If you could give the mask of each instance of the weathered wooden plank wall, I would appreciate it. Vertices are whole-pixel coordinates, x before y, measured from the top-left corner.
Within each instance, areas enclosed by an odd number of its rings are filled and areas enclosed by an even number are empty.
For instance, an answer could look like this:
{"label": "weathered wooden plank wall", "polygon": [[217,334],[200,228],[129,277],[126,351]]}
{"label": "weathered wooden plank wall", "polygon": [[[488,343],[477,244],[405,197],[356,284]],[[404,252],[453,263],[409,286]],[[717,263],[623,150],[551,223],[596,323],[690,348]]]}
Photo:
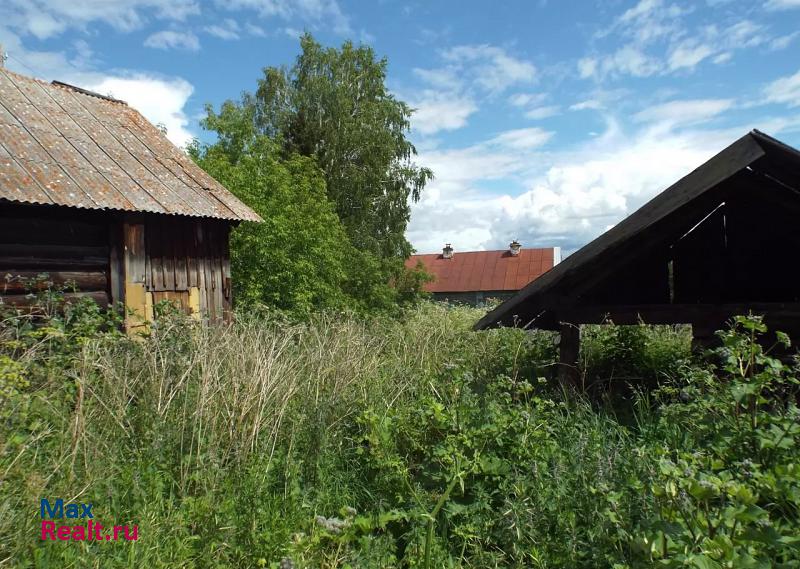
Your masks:
{"label": "weathered wooden plank wall", "polygon": [[204,219],[151,216],[144,222],[147,248],[147,290],[153,293],[153,301],[171,300],[189,312],[193,311],[189,300],[194,292],[197,296],[199,313],[212,319],[229,319],[231,306],[230,264],[228,244],[230,225],[226,222]]}

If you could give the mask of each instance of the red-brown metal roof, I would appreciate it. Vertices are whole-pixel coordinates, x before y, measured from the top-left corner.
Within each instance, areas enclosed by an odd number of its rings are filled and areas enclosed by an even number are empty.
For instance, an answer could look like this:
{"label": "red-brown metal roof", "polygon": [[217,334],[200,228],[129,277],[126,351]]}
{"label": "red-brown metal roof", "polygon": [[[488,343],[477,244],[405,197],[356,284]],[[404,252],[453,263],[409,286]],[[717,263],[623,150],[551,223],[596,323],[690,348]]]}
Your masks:
{"label": "red-brown metal roof", "polygon": [[513,256],[508,250],[455,252],[452,258],[444,258],[441,253],[433,254],[412,255],[406,262],[407,268],[415,268],[420,261],[423,265],[426,271],[434,276],[434,281],[425,285],[424,289],[429,292],[440,292],[444,293],[486,291],[517,291],[553,267],[554,259],[559,254],[552,248],[522,248],[517,256]]}
{"label": "red-brown metal roof", "polygon": [[242,221],[261,221],[260,217],[199,167],[138,112],[122,102],[60,83],[50,84],[0,68],[0,200],[38,204],[49,204],[80,208],[121,210],[205,217]]}

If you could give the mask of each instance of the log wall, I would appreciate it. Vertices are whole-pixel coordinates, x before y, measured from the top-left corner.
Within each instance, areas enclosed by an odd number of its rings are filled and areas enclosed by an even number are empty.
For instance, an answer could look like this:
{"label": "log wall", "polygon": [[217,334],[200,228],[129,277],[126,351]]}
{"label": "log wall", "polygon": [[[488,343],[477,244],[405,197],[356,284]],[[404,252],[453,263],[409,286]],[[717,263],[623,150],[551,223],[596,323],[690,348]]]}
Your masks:
{"label": "log wall", "polygon": [[47,287],[48,282],[57,287],[66,287],[70,298],[88,296],[105,306],[110,303],[109,258],[109,219],[105,216],[92,215],[87,212],[66,211],[62,208],[53,208],[0,204],[0,297],[4,303],[25,307],[31,303],[30,292]]}

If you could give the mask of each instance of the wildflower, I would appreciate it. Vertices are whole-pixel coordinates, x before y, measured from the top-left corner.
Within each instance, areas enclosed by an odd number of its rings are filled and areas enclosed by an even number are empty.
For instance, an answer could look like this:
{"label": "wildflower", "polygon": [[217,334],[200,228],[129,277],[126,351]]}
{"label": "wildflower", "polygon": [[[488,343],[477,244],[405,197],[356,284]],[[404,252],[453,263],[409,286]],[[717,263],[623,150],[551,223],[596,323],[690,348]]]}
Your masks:
{"label": "wildflower", "polygon": [[350,521],[341,519],[336,517],[326,518],[324,516],[318,515],[315,519],[317,525],[334,534],[339,534],[344,529],[350,526]]}

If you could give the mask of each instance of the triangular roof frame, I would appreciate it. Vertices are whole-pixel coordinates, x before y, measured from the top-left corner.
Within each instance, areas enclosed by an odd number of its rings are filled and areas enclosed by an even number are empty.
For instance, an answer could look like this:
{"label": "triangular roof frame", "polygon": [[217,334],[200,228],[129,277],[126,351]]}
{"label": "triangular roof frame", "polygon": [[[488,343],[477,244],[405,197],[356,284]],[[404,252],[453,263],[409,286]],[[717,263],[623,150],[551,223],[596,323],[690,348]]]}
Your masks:
{"label": "triangular roof frame", "polygon": [[474,327],[479,330],[499,325],[531,325],[532,322],[518,321],[517,314],[535,314],[544,312],[549,308],[544,297],[555,291],[565,279],[574,277],[590,262],[601,256],[611,254],[627,241],[636,238],[657,222],[744,169],[756,170],[787,186],[800,190],[800,151],[793,148],[757,130],[753,130],[726,148],[699,167],[656,196],[622,221],[571,255],[484,316]]}

